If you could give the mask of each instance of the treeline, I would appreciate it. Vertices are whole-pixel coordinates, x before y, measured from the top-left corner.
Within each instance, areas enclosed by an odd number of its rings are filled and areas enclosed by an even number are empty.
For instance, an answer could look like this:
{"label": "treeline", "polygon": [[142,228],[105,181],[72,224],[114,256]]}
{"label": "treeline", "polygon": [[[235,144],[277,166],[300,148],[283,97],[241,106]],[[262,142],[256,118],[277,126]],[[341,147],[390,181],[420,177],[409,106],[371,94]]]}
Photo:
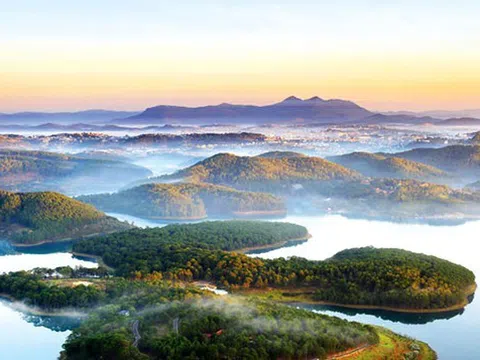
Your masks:
{"label": "treeline", "polygon": [[[475,277],[472,272],[461,266],[433,257],[400,250],[392,250],[364,248],[351,253],[341,253],[330,261],[311,261],[299,258],[264,260],[226,251],[244,247],[245,241],[237,241],[245,233],[245,239],[251,238],[239,221],[236,225],[240,231],[237,236],[234,231],[224,238],[218,236],[215,227],[233,226],[234,222],[194,224],[171,227],[155,230],[160,236],[154,236],[152,230],[137,230],[111,235],[103,239],[89,239],[80,241],[73,246],[75,251],[101,256],[105,263],[115,268],[118,275],[136,278],[179,280],[183,281],[206,280],[229,289],[274,287],[287,289],[309,287],[315,289],[313,297],[317,300],[348,304],[389,306],[422,309],[444,308],[462,303],[466,297],[466,288],[474,284]],[[279,234],[284,233],[278,228]],[[297,235],[296,231],[290,235]]]}
{"label": "treeline", "polygon": [[132,311],[130,317],[138,321],[141,338],[137,351],[132,345],[133,339],[132,333],[127,330],[133,320],[118,315],[118,307],[111,307],[101,310],[75,330],[64,345],[63,360],[70,360],[97,358],[104,358],[121,360],[132,359],[237,359],[293,359],[316,358],[324,359],[330,354],[339,352],[359,346],[379,343],[379,337],[373,327],[325,316],[302,310],[280,305],[253,301],[241,302],[216,301],[174,302],[147,309],[143,311]]}
{"label": "treeline", "polygon": [[32,244],[44,240],[52,240],[63,237],[82,236],[106,231],[129,229],[129,225],[107,216],[93,207],[58,193],[50,192],[14,193],[0,190],[0,229],[9,239],[19,243]]}
{"label": "treeline", "polygon": [[72,307],[83,308],[87,308],[98,305],[105,297],[105,293],[93,286],[86,286],[82,285],[71,287],[50,286],[47,282],[42,281],[42,276],[23,271],[14,273],[0,275],[0,294],[6,294],[15,299],[24,302],[28,305],[52,310],[56,309]]}
{"label": "treeline", "polygon": [[[23,302],[27,305],[49,310],[56,310],[64,308],[71,308],[90,309],[97,306],[115,303],[126,309],[132,309],[169,301],[193,299],[205,295],[200,289],[191,287],[177,287],[170,283],[162,281],[134,281],[118,277],[114,278],[107,276],[105,269],[73,269],[69,267],[55,268],[54,274],[46,269],[37,269],[33,271],[24,271],[5,274],[0,275],[0,295],[6,295],[15,300]],[[83,284],[73,285],[67,282],[62,284],[66,279],[75,279],[79,277],[99,277],[101,282],[92,282],[88,286]],[[62,279],[57,279],[55,274],[62,274]]]}
{"label": "treeline", "polygon": [[82,196],[77,198],[84,202],[89,203],[105,211],[114,211],[141,217],[152,218],[161,218],[200,219],[208,216],[225,217],[233,217],[251,213],[251,212],[269,214],[284,214],[286,210],[282,200],[270,194],[254,192],[239,191],[228,187],[205,184],[147,184],[116,193]]}
{"label": "treeline", "polygon": [[[305,227],[291,223],[241,220],[232,220],[230,221],[208,221],[192,224],[174,224],[159,228],[134,229],[101,237],[94,237],[82,240],[74,244],[73,248],[74,252],[93,254],[100,256],[107,256],[111,250],[119,249],[123,246],[129,247],[133,246],[132,250],[145,249],[153,249],[165,245],[173,247],[177,245],[186,247],[191,246],[205,249],[230,251],[275,244],[290,240],[305,239],[309,234]],[[111,261],[115,263],[115,267],[120,264],[122,260],[116,261],[112,257]],[[155,251],[150,256],[156,257]]]}

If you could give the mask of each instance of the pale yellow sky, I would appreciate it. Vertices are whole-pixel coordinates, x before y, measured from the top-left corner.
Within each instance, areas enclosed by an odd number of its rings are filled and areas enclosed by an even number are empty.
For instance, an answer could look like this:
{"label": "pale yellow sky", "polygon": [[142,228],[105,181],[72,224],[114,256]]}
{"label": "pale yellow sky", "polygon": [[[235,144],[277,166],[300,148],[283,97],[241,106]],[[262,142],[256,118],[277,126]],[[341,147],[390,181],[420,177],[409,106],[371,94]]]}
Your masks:
{"label": "pale yellow sky", "polygon": [[412,110],[480,108],[480,24],[474,14],[480,7],[475,1],[460,1],[454,6],[449,2],[422,2],[406,1],[401,5],[386,5],[379,1],[360,0],[364,6],[348,0],[335,5],[320,2],[316,4],[266,2],[260,5],[254,3],[210,2],[201,6],[193,2],[187,6],[176,6],[169,2],[141,0],[133,13],[128,2],[116,2],[116,8],[98,7],[92,0],[73,5],[43,6],[41,1],[29,0],[30,8],[11,5],[0,16],[0,112],[32,110],[76,110],[92,108],[139,109],[158,104],[204,105],[224,102],[265,104],[278,101],[287,96],[334,98],[350,99],[370,109],[385,110]]}

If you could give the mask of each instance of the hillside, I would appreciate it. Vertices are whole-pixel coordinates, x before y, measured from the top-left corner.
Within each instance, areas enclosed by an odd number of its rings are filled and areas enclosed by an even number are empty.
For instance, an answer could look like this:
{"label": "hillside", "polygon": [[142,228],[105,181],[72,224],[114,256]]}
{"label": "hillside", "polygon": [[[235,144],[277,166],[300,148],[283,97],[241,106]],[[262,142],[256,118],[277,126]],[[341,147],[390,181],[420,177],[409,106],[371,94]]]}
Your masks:
{"label": "hillside", "polygon": [[366,219],[370,219],[405,222],[443,224],[456,224],[471,220],[477,220],[480,215],[480,192],[474,192],[454,189],[448,186],[409,179],[397,179],[376,178],[363,181],[351,182],[342,187],[333,188],[330,201],[312,196],[316,194],[323,195],[323,189],[306,188],[306,197],[289,199],[289,208],[303,208],[301,213],[314,214],[324,213],[331,214],[341,214],[348,217]]}
{"label": "hillside", "polygon": [[89,192],[96,190],[111,191],[132,181],[151,175],[150,170],[131,164],[117,161],[79,158],[63,154],[37,151],[30,151],[0,150],[0,188],[12,191],[60,191],[68,193]]}
{"label": "hillside", "polygon": [[168,176],[153,180],[164,180],[183,179],[196,182],[204,182],[224,185],[246,190],[281,192],[290,192],[295,191],[295,186],[313,182],[317,183],[340,182],[361,179],[361,174],[326,160],[317,157],[299,156],[294,156],[288,152],[286,157],[282,156],[280,151],[273,154],[268,152],[266,156],[262,155],[251,157],[222,153],[213,156],[185,169]]}
{"label": "hillside", "polygon": [[480,175],[480,146],[478,145],[469,146],[459,145],[453,145],[440,148],[421,148],[393,154],[382,154],[386,156],[393,156],[409,160],[423,163],[454,174],[460,177],[468,176],[468,177]]}
{"label": "hillside", "polygon": [[53,241],[68,238],[75,238],[94,234],[129,229],[129,225],[107,216],[93,207],[58,193],[49,192],[19,193],[0,191],[0,233],[17,244],[34,244],[46,241]]}
{"label": "hillside", "polygon": [[462,117],[460,118],[452,118],[441,121],[437,123],[436,124],[436,125],[445,126],[480,126],[480,119],[478,118],[466,117]]}
{"label": "hillside", "polygon": [[[62,267],[54,269],[65,276],[60,280],[44,278],[50,270],[44,269],[0,275],[0,292],[28,304],[33,304],[48,311],[77,308],[90,313],[67,339],[60,360],[78,360],[98,358],[121,360],[178,359],[193,357],[200,359],[211,358],[212,352],[225,359],[241,358],[266,359],[286,357],[298,359],[306,357],[323,359],[349,355],[356,358],[361,353],[361,359],[395,358],[435,360],[435,352],[424,343],[395,334],[385,329],[348,321],[277,303],[272,300],[260,300],[256,297],[232,296],[221,297],[186,283],[175,283],[158,280],[137,280],[109,277],[98,269],[74,269]],[[97,273],[100,279],[85,277]],[[83,282],[89,285],[73,285],[78,282]]]}
{"label": "hillside", "polygon": [[151,219],[185,220],[200,219],[207,217],[283,216],[286,212],[285,206],[282,200],[270,194],[240,191],[227,187],[205,184],[147,184],[116,193],[82,196],[77,199],[91,204],[100,209],[109,212],[118,212]]}
{"label": "hillside", "polygon": [[448,175],[443,171],[434,167],[417,162],[397,157],[388,157],[384,155],[362,152],[356,152],[339,156],[330,157],[327,159],[341,165],[359,172],[368,177],[383,177],[405,179],[429,180],[432,181],[447,177]]}

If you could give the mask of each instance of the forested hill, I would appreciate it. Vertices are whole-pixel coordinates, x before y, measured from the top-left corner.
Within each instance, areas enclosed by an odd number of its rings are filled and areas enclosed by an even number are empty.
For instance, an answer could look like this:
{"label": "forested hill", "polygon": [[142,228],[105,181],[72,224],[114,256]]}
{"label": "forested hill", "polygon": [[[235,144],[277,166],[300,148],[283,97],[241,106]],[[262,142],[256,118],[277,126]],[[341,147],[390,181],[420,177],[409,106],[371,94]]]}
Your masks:
{"label": "forested hill", "polygon": [[[160,307],[142,311],[132,311],[131,317],[137,319],[140,326],[141,339],[136,349],[132,344],[130,332],[123,330],[130,327],[131,318],[117,315],[119,306],[104,307],[74,331],[65,344],[61,360],[103,359],[130,360],[167,359],[172,360],[195,359],[250,359],[260,360],[283,359],[326,359],[327,355],[360,347],[375,346],[379,341],[379,336],[375,327],[322,315],[288,306],[251,300],[205,299],[191,299],[187,301],[166,303],[164,299],[170,294],[175,293],[175,289],[170,289],[157,298],[156,303]],[[175,318],[178,322],[178,329],[171,325]]]}
{"label": "forested hill", "polygon": [[[135,239],[141,239],[137,244],[144,248],[166,245],[177,245],[215,250],[233,251],[248,248],[275,244],[290,240],[305,239],[309,236],[306,227],[290,223],[242,220],[233,220],[231,221],[209,221],[192,224],[174,224],[159,228],[135,229],[98,238],[93,238],[80,241],[74,247],[75,251],[89,253],[96,253],[101,256],[106,256],[114,267],[120,265],[123,260],[110,258],[106,250],[122,244],[134,245]],[[124,266],[129,267],[128,260]],[[151,256],[157,256],[152,252]]]}
{"label": "forested hill", "polygon": [[302,155],[295,156],[295,153],[288,153],[283,157],[281,152],[251,157],[221,153],[206,159],[188,168],[179,171],[171,175],[154,180],[184,179],[194,181],[225,185],[247,190],[269,191],[273,188],[280,189],[291,185],[314,181],[315,182],[350,181],[363,177],[357,172],[318,157],[310,157]]}
{"label": "forested hill", "polygon": [[442,309],[454,306],[464,307],[466,298],[473,290],[475,277],[473,273],[464,267],[433,257],[401,250],[383,249],[358,249],[351,253],[342,253],[328,261],[311,261],[299,258],[264,260],[224,251],[276,242],[307,233],[304,228],[289,224],[238,222],[208,222],[203,224],[170,226],[162,229],[137,230],[109,235],[104,238],[82,240],[74,245],[74,251],[101,256],[106,263],[115,268],[118,275],[149,279],[153,278],[188,281],[197,280],[206,280],[231,289],[268,288],[278,288],[284,291],[300,288],[305,290],[313,300],[345,304],[383,306],[411,309]]}
{"label": "forested hill", "polygon": [[37,151],[9,150],[0,150],[0,183],[2,189],[12,191],[60,191],[70,193],[76,193],[79,189],[91,191],[94,183],[96,189],[104,189],[110,191],[112,187],[121,186],[133,181],[151,175],[151,171],[145,168],[131,164],[117,161],[79,158],[63,154]]}
{"label": "forested hill", "polygon": [[461,176],[476,176],[480,175],[480,145],[453,145],[440,148],[421,148],[393,154],[385,154],[386,156],[391,155],[413,161],[424,163],[424,164],[436,167],[445,171],[456,172]]}
{"label": "forested hill", "polygon": [[218,217],[273,216],[283,216],[286,212],[285,206],[282,200],[270,194],[254,192],[239,191],[228,187],[206,184],[184,183],[186,184],[148,184],[129,189],[117,193],[82,196],[77,199],[89,203],[104,211],[118,212],[146,218],[161,219],[176,219],[185,220],[200,219],[210,216]]}
{"label": "forested hill", "polygon": [[0,231],[8,238],[16,243],[27,244],[33,244],[45,241],[52,241],[65,238],[71,238],[118,230],[124,230],[130,228],[130,226],[106,215],[93,207],[58,193],[50,192],[16,193],[0,191]]}
{"label": "forested hill", "polygon": [[432,166],[409,160],[397,157],[388,157],[382,154],[378,154],[362,152],[356,152],[339,156],[334,156],[327,159],[334,162],[357,171],[366,176],[373,177],[379,177],[422,180],[429,181],[441,180],[443,178],[448,178],[447,173]]}

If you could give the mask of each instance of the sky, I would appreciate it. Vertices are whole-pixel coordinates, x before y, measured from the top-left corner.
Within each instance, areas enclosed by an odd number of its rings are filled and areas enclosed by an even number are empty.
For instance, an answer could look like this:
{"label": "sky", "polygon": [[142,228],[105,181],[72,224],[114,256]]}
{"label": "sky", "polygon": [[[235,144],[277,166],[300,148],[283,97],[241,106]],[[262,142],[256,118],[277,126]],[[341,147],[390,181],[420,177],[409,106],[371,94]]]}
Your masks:
{"label": "sky", "polygon": [[0,15],[0,112],[77,110],[93,108],[136,110],[159,104],[200,105],[226,102],[264,104],[276,102],[288,96],[349,99],[373,110],[480,109],[480,0],[384,1],[365,0],[309,1],[242,1],[84,0],[80,1],[50,0],[2,0]]}

